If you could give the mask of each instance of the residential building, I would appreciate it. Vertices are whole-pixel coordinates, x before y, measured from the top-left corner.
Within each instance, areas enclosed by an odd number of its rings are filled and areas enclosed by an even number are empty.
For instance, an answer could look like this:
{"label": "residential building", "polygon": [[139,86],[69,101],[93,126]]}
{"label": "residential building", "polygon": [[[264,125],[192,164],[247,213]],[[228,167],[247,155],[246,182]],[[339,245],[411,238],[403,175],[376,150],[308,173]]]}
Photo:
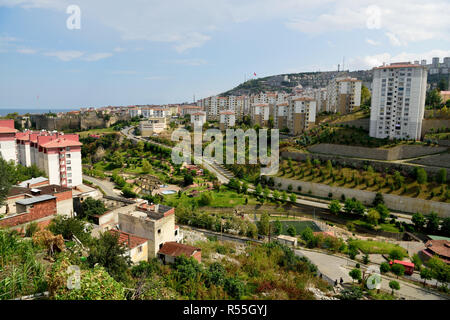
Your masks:
{"label": "residential building", "polygon": [[3,159],[9,162],[10,161],[17,163],[18,160],[16,144],[16,139],[15,135],[17,131],[14,127],[14,120],[10,119],[11,120],[0,120],[0,154]]}
{"label": "residential building", "polygon": [[283,102],[281,103],[277,103],[273,108],[273,110],[274,128],[281,130],[287,128],[287,118],[289,103],[287,102]]}
{"label": "residential building", "polygon": [[287,126],[291,135],[297,135],[302,133],[307,130],[312,128],[315,124],[316,110],[316,102],[314,99],[305,97],[290,99],[287,112]]}
{"label": "residential building", "polygon": [[188,258],[192,257],[200,263],[201,263],[201,248],[196,247],[175,242],[165,242],[161,248],[158,252],[158,256],[164,264],[167,263],[174,263],[176,257],[183,255]]}
{"label": "residential building", "polygon": [[191,122],[193,126],[195,126],[202,127],[206,122],[206,113],[202,111],[198,112],[196,112],[191,114]]}
{"label": "residential building", "polygon": [[140,127],[139,125],[141,136],[145,137],[153,135],[155,133],[159,133],[165,130],[166,130],[167,125],[166,124],[166,117],[152,117],[140,122]]}
{"label": "residential building", "polygon": [[221,111],[220,114],[220,120],[219,124],[220,130],[225,130],[227,129],[235,126],[235,112],[230,110],[225,110],[227,111]]}
{"label": "residential building", "polygon": [[327,87],[327,91],[326,95],[327,103],[326,111],[336,113],[345,114],[350,113],[354,111],[360,107],[361,99],[361,95],[362,81],[355,78],[347,77],[339,77],[332,80]]}
{"label": "residential building", "polygon": [[251,105],[251,112],[250,112],[252,123],[256,125],[256,124],[262,127],[268,126],[271,113],[269,104],[265,103],[258,103]]}
{"label": "residential building", "polygon": [[180,231],[175,228],[175,208],[166,206],[159,204],[153,204],[141,203],[134,207],[134,210],[118,213],[118,225],[120,230],[144,238],[148,240],[148,258],[150,259],[156,257],[158,252],[162,247],[164,243],[175,241],[175,232]]}
{"label": "residential building", "polygon": [[108,231],[112,234],[117,235],[119,243],[123,245],[127,248],[126,254],[129,256],[132,263],[135,264],[139,263],[141,261],[148,261],[148,241],[146,238],[140,237],[120,230],[112,229]]}
{"label": "residential building", "polygon": [[370,125],[370,136],[378,138],[401,139],[407,139],[420,140],[422,122],[424,114],[425,102],[427,83],[427,70],[424,66],[407,62],[401,62],[374,68],[373,73]]}

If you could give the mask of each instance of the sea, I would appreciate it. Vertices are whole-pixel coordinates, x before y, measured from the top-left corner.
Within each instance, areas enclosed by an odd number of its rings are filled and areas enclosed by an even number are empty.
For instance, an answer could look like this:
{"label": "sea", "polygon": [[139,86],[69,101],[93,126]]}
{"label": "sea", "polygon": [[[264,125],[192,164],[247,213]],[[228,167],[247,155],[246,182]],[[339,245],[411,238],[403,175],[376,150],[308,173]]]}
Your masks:
{"label": "sea", "polygon": [[5,116],[8,114],[16,112],[20,115],[23,115],[28,113],[33,114],[42,114],[52,112],[50,113],[66,112],[78,110],[79,109],[71,108],[73,109],[67,108],[18,108],[0,107],[0,116]]}

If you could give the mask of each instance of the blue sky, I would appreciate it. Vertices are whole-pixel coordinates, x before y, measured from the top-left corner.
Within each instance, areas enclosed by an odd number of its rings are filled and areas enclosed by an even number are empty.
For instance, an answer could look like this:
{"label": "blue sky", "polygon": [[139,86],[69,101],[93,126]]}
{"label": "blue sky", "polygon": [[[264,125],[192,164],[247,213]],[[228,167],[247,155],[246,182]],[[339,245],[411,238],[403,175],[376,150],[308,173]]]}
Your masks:
{"label": "blue sky", "polygon": [[[448,0],[359,1],[341,0],[259,0],[123,1],[89,0],[78,1],[54,0],[0,0],[0,107],[35,108],[74,108],[89,106],[177,103],[208,96],[222,92],[235,86],[256,72],[258,77],[283,73],[337,69],[337,64],[345,57],[346,69],[367,69],[385,62],[416,60],[450,56],[450,4]],[[81,29],[69,30],[66,26],[67,6],[78,5],[81,11]]]}

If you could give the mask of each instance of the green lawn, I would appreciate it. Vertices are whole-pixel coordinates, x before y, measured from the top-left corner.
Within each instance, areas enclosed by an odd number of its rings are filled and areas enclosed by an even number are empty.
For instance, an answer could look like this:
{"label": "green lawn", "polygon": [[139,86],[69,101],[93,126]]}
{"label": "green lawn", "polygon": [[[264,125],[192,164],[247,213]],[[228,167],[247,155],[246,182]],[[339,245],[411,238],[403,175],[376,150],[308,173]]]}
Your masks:
{"label": "green lawn", "polygon": [[351,240],[350,243],[353,244],[364,253],[369,254],[389,254],[390,251],[395,248],[398,248],[404,252],[405,256],[407,256],[408,255],[405,249],[395,244],[384,242],[368,240]]}
{"label": "green lawn", "polygon": [[[313,230],[313,232],[321,231],[317,225],[312,221],[280,221],[283,227],[282,234],[287,235],[288,235],[287,230],[290,226],[294,226],[297,235],[301,234],[304,230],[308,227]],[[274,221],[270,222],[273,226]]]}
{"label": "green lawn", "polygon": [[[220,192],[215,191],[211,191],[213,198],[212,202],[208,207],[219,208],[230,208],[241,205],[245,205],[245,195],[241,194],[237,194],[236,192],[222,188]],[[198,195],[194,197],[189,197],[184,193],[180,199],[177,194],[164,196],[165,203],[170,206],[186,206],[192,203],[195,199],[199,197]],[[248,204],[253,205],[257,204],[256,198],[255,200],[251,195],[247,195],[248,199]],[[202,191],[206,188],[201,187],[193,189],[195,190]]]}

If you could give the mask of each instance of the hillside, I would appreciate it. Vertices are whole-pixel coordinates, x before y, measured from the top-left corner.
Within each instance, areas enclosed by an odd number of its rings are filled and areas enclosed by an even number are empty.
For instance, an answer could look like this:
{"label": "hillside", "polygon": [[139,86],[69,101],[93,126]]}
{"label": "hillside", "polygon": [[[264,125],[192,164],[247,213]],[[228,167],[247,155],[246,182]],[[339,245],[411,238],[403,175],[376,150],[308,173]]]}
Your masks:
{"label": "hillside", "polygon": [[[371,70],[360,70],[356,71],[343,71],[339,72],[335,71],[313,72],[307,72],[275,75],[256,79],[252,79],[240,84],[234,88],[219,95],[219,96],[240,95],[244,95],[255,94],[266,91],[275,91],[291,93],[293,88],[299,85],[306,87],[321,88],[326,87],[330,80],[338,76],[347,76],[354,77],[363,81],[363,85],[369,88],[371,87],[372,75]],[[443,75],[437,74],[439,75],[429,75],[427,81],[431,88],[435,88],[441,79],[443,79],[449,83],[450,81],[450,76]]]}
{"label": "hillside", "polygon": [[267,91],[278,91],[291,92],[293,88],[299,85],[306,87],[320,88],[326,86],[330,80],[338,76],[348,76],[355,77],[362,80],[365,85],[369,85],[372,79],[371,70],[360,70],[348,72],[350,71],[339,72],[335,71],[315,72],[309,72],[285,74],[276,75],[267,77],[249,80],[228,91],[221,94],[220,96],[237,95],[245,95]]}

